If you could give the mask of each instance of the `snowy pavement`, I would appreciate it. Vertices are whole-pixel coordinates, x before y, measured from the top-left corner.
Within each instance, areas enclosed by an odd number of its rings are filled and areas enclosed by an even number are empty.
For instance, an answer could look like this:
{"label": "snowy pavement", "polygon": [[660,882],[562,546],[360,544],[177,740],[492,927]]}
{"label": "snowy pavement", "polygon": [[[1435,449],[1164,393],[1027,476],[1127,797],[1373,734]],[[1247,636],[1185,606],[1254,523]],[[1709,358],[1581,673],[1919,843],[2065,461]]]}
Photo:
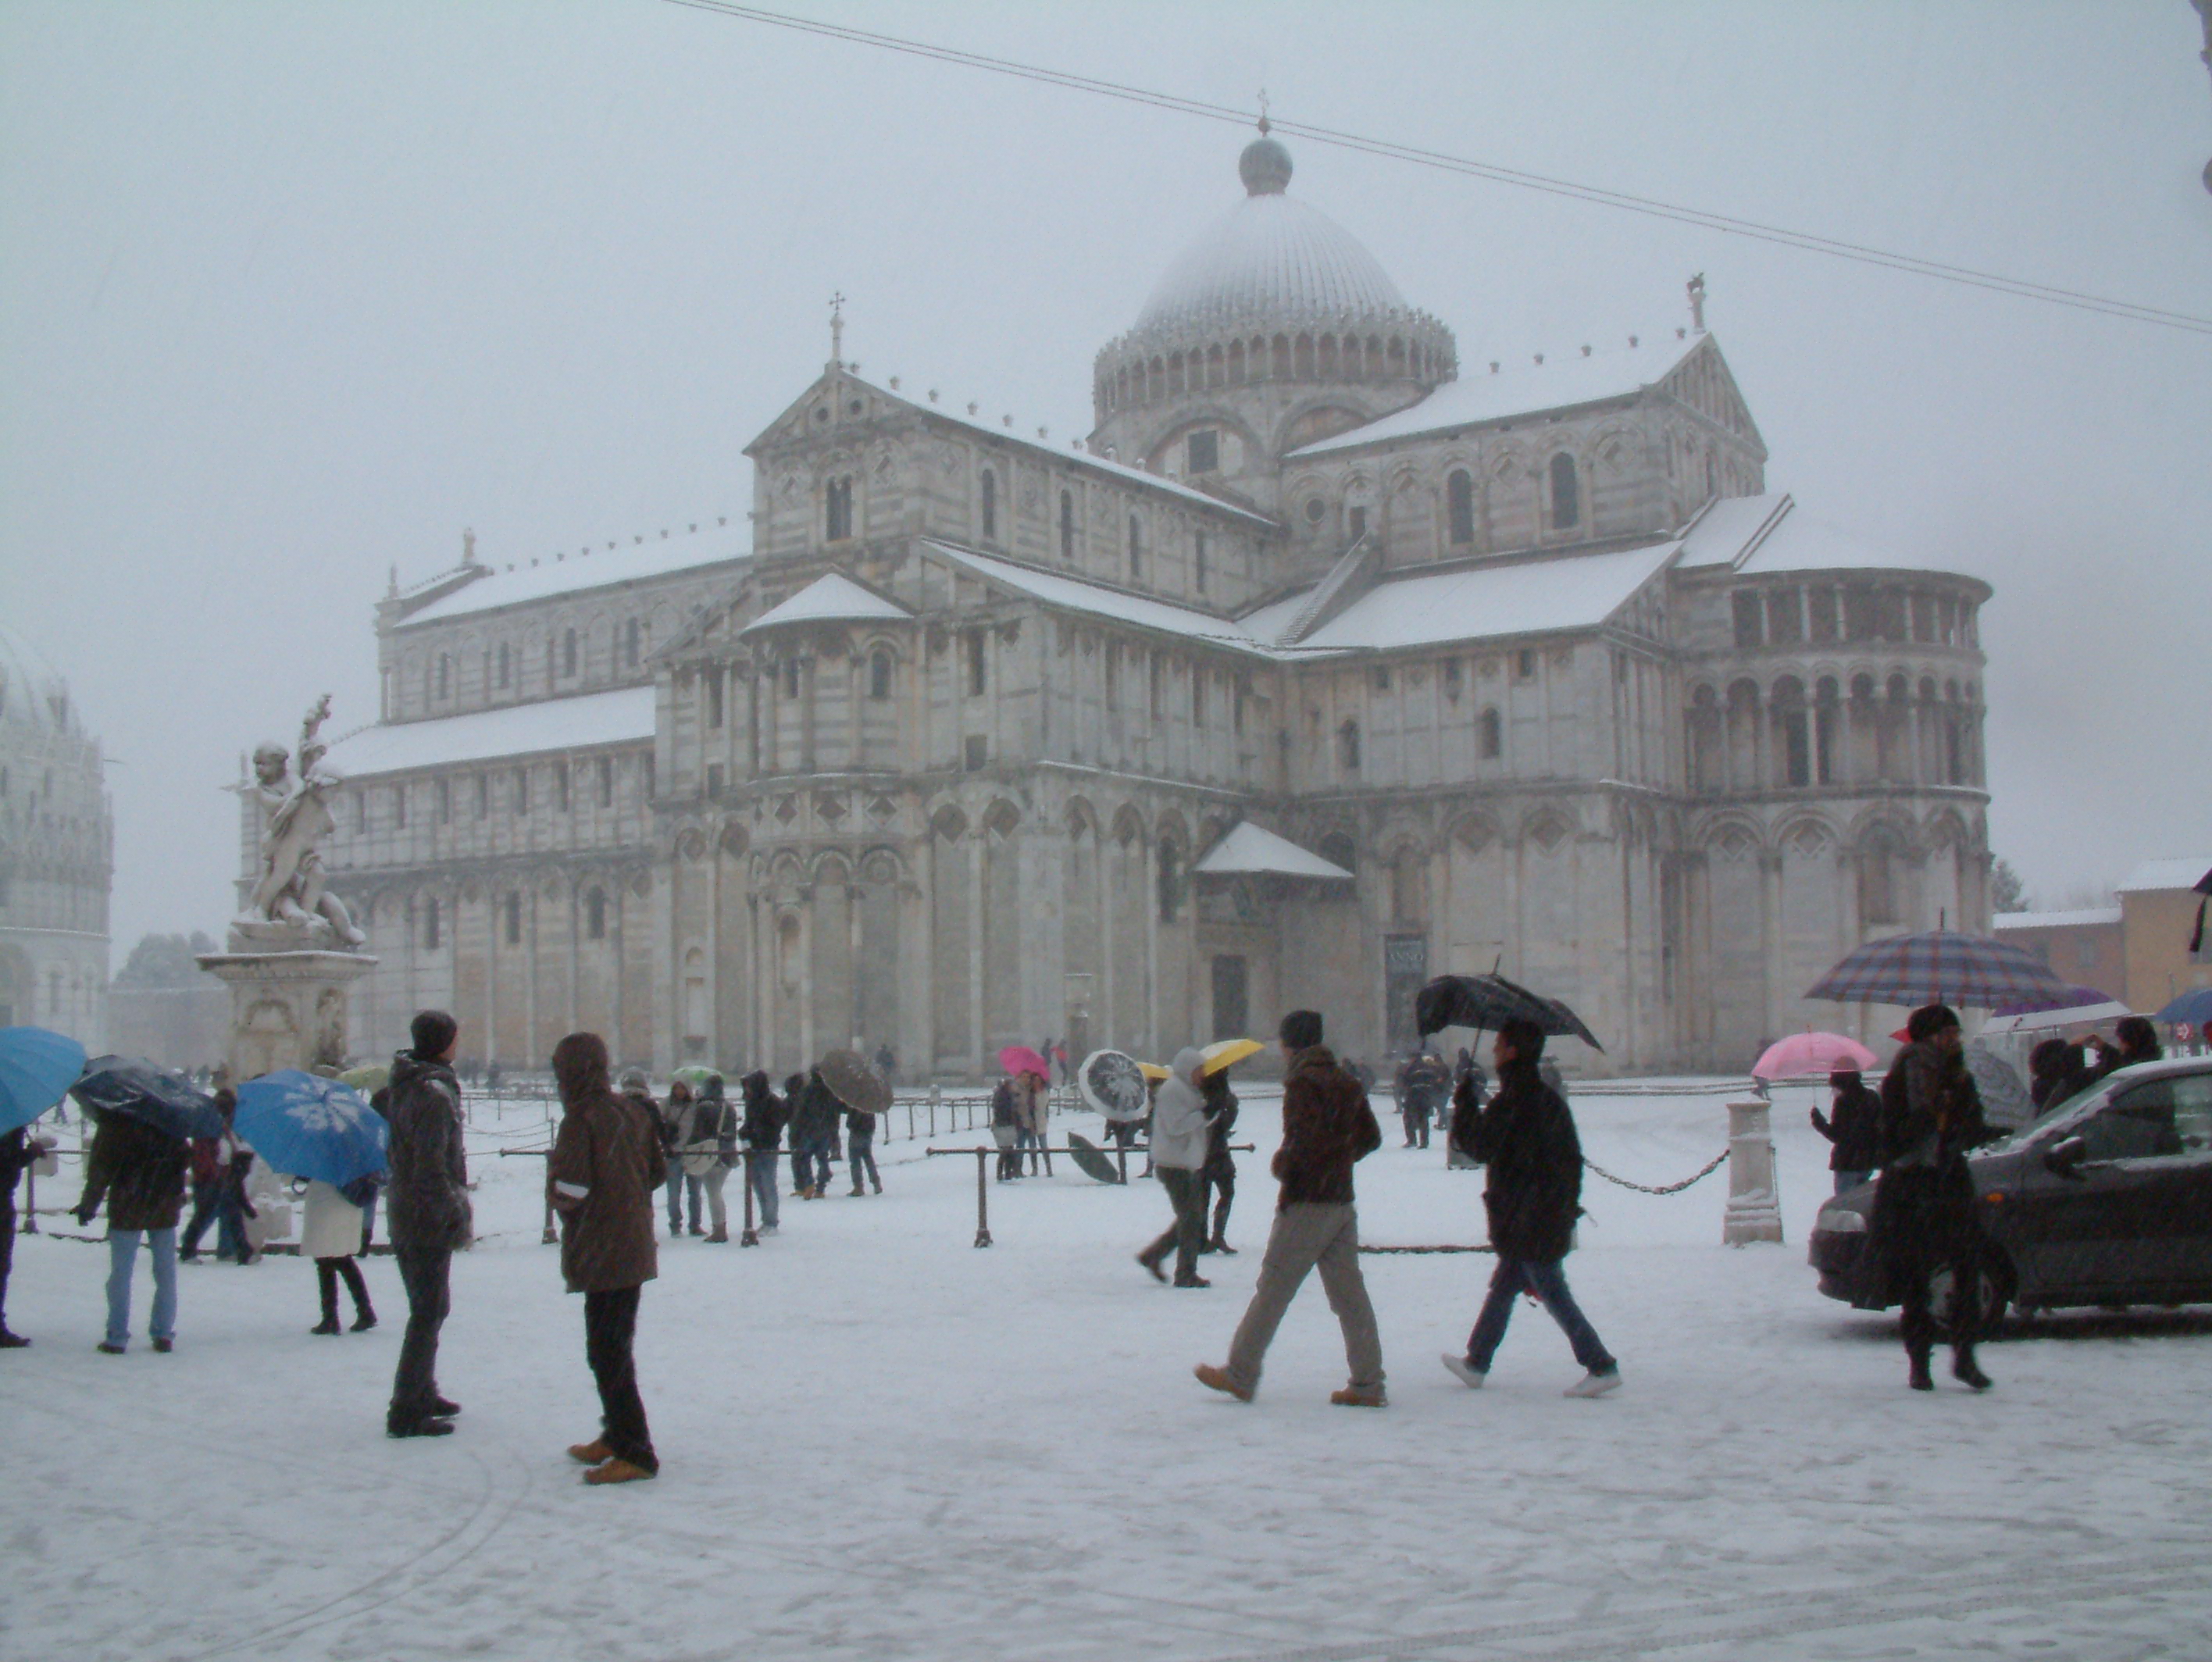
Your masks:
{"label": "snowy pavement", "polygon": [[[1988,1349],[1993,1392],[1908,1393],[1893,1320],[1849,1311],[1814,1293],[1803,1239],[1827,1176],[1798,1090],[1777,1105],[1786,1246],[1718,1246],[1726,1172],[1664,1199],[1592,1182],[1572,1282],[1627,1380],[1609,1400],[1562,1399],[1577,1371],[1549,1319],[1523,1304],[1486,1391],[1468,1392],[1437,1362],[1464,1342],[1490,1262],[1480,1255],[1368,1257],[1391,1378],[1388,1410],[1331,1408],[1343,1353],[1317,1284],[1300,1295],[1249,1407],[1202,1390],[1189,1367],[1220,1357],[1250,1286],[1273,1199],[1273,1103],[1249,1101],[1233,1258],[1205,1259],[1211,1291],[1157,1287],[1130,1259],[1169,1214],[1157,1185],[1103,1188],[1073,1174],[991,1189],[993,1250],[974,1250],[975,1162],[887,1145],[883,1198],[784,1203],[783,1230],[758,1250],[677,1241],[646,1295],[637,1350],[663,1476],[653,1483],[586,1491],[561,1450],[596,1428],[580,1319],[538,1234],[537,1162],[488,1157],[500,1126],[477,1137],[481,1246],[457,1260],[441,1382],[467,1407],[451,1439],[394,1443],[380,1425],[404,1304],[388,1258],[368,1267],[384,1325],[370,1335],[315,1338],[313,1271],[299,1260],[185,1267],[177,1351],[97,1355],[105,1252],[52,1234],[20,1241],[9,1317],[36,1345],[0,1356],[0,1656],[93,1661],[215,1658],[981,1659],[1786,1659],[2212,1657],[2212,1416],[2205,1410],[2212,1311],[2063,1317]],[[1719,1096],[1589,1095],[1576,1101],[1589,1156],[1625,1177],[1665,1183],[1697,1170],[1724,1144]],[[1385,1147],[1359,1168],[1363,1235],[1374,1243],[1479,1242],[1480,1178],[1401,1149],[1387,1114]]]}

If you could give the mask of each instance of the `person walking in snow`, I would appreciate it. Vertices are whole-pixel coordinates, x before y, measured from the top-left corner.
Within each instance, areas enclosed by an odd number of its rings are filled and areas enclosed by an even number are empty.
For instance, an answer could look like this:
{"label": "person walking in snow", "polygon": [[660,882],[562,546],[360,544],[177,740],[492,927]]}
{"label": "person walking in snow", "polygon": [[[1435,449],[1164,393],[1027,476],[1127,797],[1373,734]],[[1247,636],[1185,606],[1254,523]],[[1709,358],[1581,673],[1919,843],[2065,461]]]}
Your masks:
{"label": "person walking in snow", "polygon": [[830,1177],[830,1150],[842,1105],[815,1069],[803,1079],[793,1075],[790,1128],[796,1194],[809,1200],[824,1197]]}
{"label": "person walking in snow", "polygon": [[1430,1127],[1437,1102],[1449,1091],[1449,1077],[1440,1059],[1424,1049],[1409,1055],[1399,1071],[1395,1082],[1407,1148],[1428,1148]]}
{"label": "person walking in snow", "polygon": [[1225,1240],[1225,1226],[1233,1204],[1237,1171],[1229,1143],[1239,1114],[1239,1101],[1228,1086],[1226,1067],[1201,1074],[1200,1088],[1206,1100],[1208,1130],[1206,1154],[1200,1169],[1200,1218],[1204,1221],[1209,1190],[1213,1197],[1211,1233],[1199,1251],[1232,1256],[1237,1253]]}
{"label": "person walking in snow", "polygon": [[659,1117],[658,1129],[665,1159],[668,1225],[672,1240],[684,1234],[684,1202],[688,1193],[690,1204],[690,1233],[696,1236],[706,1233],[702,1220],[702,1186],[685,1171],[684,1147],[690,1141],[694,1097],[691,1086],[685,1080],[672,1081]]}
{"label": "person walking in snow", "polygon": [[1171,1251],[1176,1259],[1173,1283],[1177,1288],[1206,1288],[1212,1284],[1197,1275],[1196,1259],[1205,1240],[1204,1183],[1200,1174],[1206,1162],[1208,1125],[1206,1101],[1200,1081],[1204,1058],[1196,1048],[1187,1047],[1177,1052],[1170,1065],[1170,1077],[1162,1084],[1154,1106],[1152,1141],[1153,1168],[1168,1193],[1175,1214],[1172,1225],[1137,1255],[1137,1260],[1157,1281],[1168,1281],[1163,1263]]}
{"label": "person walking in snow", "polygon": [[460,1087],[452,1065],[459,1032],[456,1019],[442,1010],[425,1010],[412,1018],[412,1047],[396,1053],[390,1071],[387,1224],[410,1308],[386,1417],[386,1434],[394,1437],[449,1435],[460,1405],[442,1395],[436,1379],[436,1359],[441,1325],[449,1312],[451,1257],[472,1237],[472,1209],[468,1189]]}
{"label": "person walking in snow", "polygon": [[653,1190],[667,1180],[658,1124],[635,1099],[617,1095],[610,1087],[607,1046],[597,1034],[574,1032],[556,1044],[551,1060],[564,1109],[547,1168],[548,1197],[561,1220],[561,1270],[568,1290],[585,1297],[586,1350],[602,1404],[600,1436],[568,1449],[570,1457],[586,1466],[585,1483],[600,1486],[651,1478],[660,1470],[635,1377],[634,1340],[643,1283],[658,1276]]}
{"label": "person walking in snow", "polygon": [[215,1091],[214,1101],[224,1128],[219,1137],[192,1138],[190,1144],[192,1210],[180,1241],[179,1260],[188,1262],[198,1259],[200,1242],[210,1222],[216,1223],[217,1233],[216,1260],[230,1258],[243,1265],[252,1261],[244,1223],[248,1208],[245,1188],[254,1157],[232,1128],[237,1097],[228,1085]]}
{"label": "person walking in snow", "polygon": [[1582,1155],[1571,1113],[1560,1094],[1545,1083],[1540,1071],[1545,1036],[1534,1022],[1516,1018],[1502,1025],[1492,1045],[1498,1089],[1486,1107],[1477,1107],[1466,1081],[1452,1132],[1453,1141],[1487,1169],[1485,1204],[1496,1262],[1486,1301],[1462,1356],[1443,1355],[1444,1367],[1471,1388],[1481,1387],[1510,1322],[1515,1298],[1524,1291],[1539,1301],[1562,1328],[1586,1376],[1566,1391],[1568,1396],[1592,1398],[1609,1393],[1620,1385],[1619,1365],[1577,1307],[1563,1272],[1580,1205]]}
{"label": "person walking in snow", "polygon": [[758,1217],[759,1233],[776,1233],[779,1216],[778,1169],[780,1144],[787,1115],[786,1103],[771,1089],[766,1071],[757,1070],[745,1075],[740,1083],[745,1106],[738,1136],[744,1145],[746,1172]]}
{"label": "person walking in snow", "polygon": [[50,1139],[31,1136],[27,1126],[19,1126],[0,1136],[0,1349],[25,1348],[31,1341],[9,1329],[5,1320],[5,1307],[17,1225],[15,1196],[19,1177],[32,1163],[44,1156],[54,1145]]}
{"label": "person walking in snow", "polygon": [[106,1285],[107,1316],[105,1337],[96,1348],[106,1354],[124,1355],[129,1338],[131,1295],[136,1259],[142,1240],[148,1250],[155,1286],[149,1329],[155,1350],[165,1353],[173,1350],[177,1308],[177,1233],[189,1160],[188,1143],[132,1118],[109,1113],[94,1114],[97,1128],[87,1157],[84,1188],[74,1213],[80,1224],[88,1226],[105,1198],[109,1221],[110,1271]]}
{"label": "person walking in snow", "polygon": [[377,1320],[357,1258],[365,1249],[366,1205],[377,1186],[373,1178],[343,1190],[319,1180],[311,1180],[307,1186],[301,1246],[301,1255],[312,1259],[316,1267],[321,1318],[310,1332],[323,1337],[340,1334],[338,1285],[343,1281],[351,1298],[356,1317],[351,1331],[366,1331],[377,1326]]}
{"label": "person walking in snow", "polygon": [[712,1227],[705,1240],[710,1244],[728,1242],[726,1204],[723,1195],[726,1179],[736,1157],[738,1121],[735,1111],[724,1096],[724,1082],[718,1073],[706,1077],[690,1107],[682,1149],[684,1174],[687,1180],[699,1184],[705,1194]]}
{"label": "person walking in snow", "polygon": [[1002,1183],[1021,1176],[1021,1161],[1018,1149],[1021,1122],[1013,1080],[1004,1077],[995,1084],[990,1101],[990,1130],[998,1154],[994,1180]]}
{"label": "person walking in snow", "polygon": [[1384,1372],[1376,1323],[1358,1264],[1353,1166],[1381,1144],[1381,1131],[1364,1091],[1323,1045],[1323,1021],[1319,1012],[1300,1009],[1284,1017],[1279,1036],[1288,1064],[1282,1102],[1282,1139],[1271,1168],[1280,1183],[1278,1208],[1253,1296],[1231,1342],[1226,1366],[1201,1363],[1194,1371],[1201,1383],[1249,1403],[1256,1391],[1266,1352],[1292,1298],[1310,1272],[1318,1268],[1325,1291],[1342,1331],[1350,1374],[1348,1384],[1329,1398],[1337,1405],[1380,1407],[1386,1404]]}
{"label": "person walking in snow", "polygon": [[1809,1111],[1812,1127],[1832,1143],[1829,1164],[1833,1178],[1833,1192],[1838,1195],[1867,1181],[1877,1164],[1880,1129],[1880,1099],[1863,1083],[1860,1071],[1855,1068],[1836,1070],[1828,1077],[1832,1093],[1831,1114],[1824,1115],[1817,1105]]}
{"label": "person walking in snow", "polygon": [[872,1151],[872,1143],[878,1124],[878,1115],[850,1108],[846,1113],[848,1170],[852,1183],[851,1195],[856,1197],[865,1194],[864,1177],[873,1185],[873,1193],[882,1193],[881,1179]]}
{"label": "person walking in snow", "polygon": [[1949,1007],[1935,1004],[1915,1010],[1907,1022],[1907,1043],[1894,1059],[1881,1087],[1878,1147],[1881,1168],[1871,1220],[1871,1242],[1902,1302],[1900,1332],[1908,1355],[1910,1388],[1931,1391],[1930,1357],[1937,1331],[1932,1283],[1938,1271],[1948,1269],[1955,1291],[1950,1321],[1954,1378],[1978,1392],[1992,1384],[1978,1366],[1974,1345],[1985,1317],[1980,1295],[1985,1252],[1966,1153],[1990,1137],[1977,1087],[1965,1065],[1960,1019]]}

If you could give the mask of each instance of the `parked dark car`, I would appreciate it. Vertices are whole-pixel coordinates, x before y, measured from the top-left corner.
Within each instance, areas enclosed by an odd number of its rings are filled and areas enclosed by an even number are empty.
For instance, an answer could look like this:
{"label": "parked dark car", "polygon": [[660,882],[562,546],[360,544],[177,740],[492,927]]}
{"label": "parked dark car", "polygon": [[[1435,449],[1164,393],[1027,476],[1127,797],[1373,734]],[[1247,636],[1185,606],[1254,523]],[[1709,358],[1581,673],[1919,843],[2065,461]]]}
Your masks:
{"label": "parked dark car", "polygon": [[[2024,1313],[2053,1307],[2212,1301],[2212,1059],[2199,1057],[2145,1064],[2119,1071],[1998,1143],[1969,1156],[1978,1216],[1992,1249],[1984,1267],[1985,1305],[1993,1323],[2009,1304]],[[1835,1197],[1821,1206],[1808,1251],[1821,1293],[1863,1309],[1885,1309],[1897,1301],[1867,1248],[1875,1186],[1869,1183]],[[1948,1298],[1939,1284],[1938,1311]]]}

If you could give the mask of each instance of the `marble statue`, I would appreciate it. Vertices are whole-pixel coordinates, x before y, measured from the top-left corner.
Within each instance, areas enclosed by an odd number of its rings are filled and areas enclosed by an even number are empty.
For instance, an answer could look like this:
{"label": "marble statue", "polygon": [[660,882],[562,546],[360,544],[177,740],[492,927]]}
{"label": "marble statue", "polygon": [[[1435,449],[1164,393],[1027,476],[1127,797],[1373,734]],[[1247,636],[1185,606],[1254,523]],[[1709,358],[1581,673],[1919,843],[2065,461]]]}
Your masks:
{"label": "marble statue", "polygon": [[336,827],[328,798],[342,781],[319,765],[328,749],[317,737],[330,712],[328,694],[310,709],[303,723],[297,753],[297,773],[284,744],[272,740],[258,746],[252,755],[253,780],[235,787],[253,802],[260,814],[260,874],[244,910],[233,925],[234,949],[356,949],[366,941],[340,899],[328,890],[319,845]]}

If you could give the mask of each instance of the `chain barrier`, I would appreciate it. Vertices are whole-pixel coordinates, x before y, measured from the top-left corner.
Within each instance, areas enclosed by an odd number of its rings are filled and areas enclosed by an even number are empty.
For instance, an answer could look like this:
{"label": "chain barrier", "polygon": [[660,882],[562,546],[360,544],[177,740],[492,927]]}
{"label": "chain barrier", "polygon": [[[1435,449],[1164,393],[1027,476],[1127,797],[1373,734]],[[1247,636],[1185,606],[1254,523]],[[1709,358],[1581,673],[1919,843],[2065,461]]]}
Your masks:
{"label": "chain barrier", "polygon": [[1729,1150],[1724,1149],[1720,1156],[1691,1177],[1674,1184],[1663,1186],[1646,1186],[1626,1180],[1607,1171],[1585,1157],[1583,1163],[1587,1168],[1607,1180],[1626,1189],[1651,1195],[1669,1195],[1684,1191],[1711,1174],[1729,1159]]}

